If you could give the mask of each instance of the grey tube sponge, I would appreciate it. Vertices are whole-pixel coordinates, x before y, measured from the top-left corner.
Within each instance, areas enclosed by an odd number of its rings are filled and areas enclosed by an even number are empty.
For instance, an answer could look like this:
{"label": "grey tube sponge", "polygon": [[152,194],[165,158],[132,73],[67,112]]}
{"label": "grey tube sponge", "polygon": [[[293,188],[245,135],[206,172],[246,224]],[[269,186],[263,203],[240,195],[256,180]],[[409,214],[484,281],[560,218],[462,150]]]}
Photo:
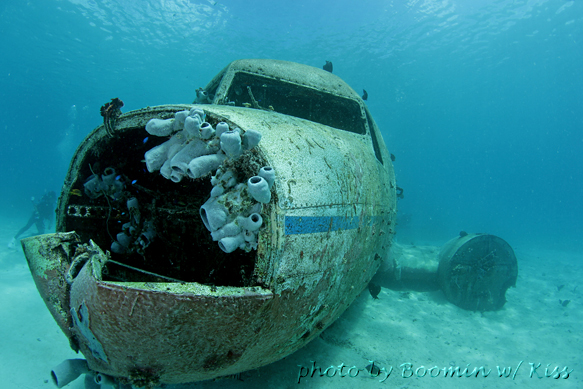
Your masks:
{"label": "grey tube sponge", "polygon": [[137,241],[141,247],[142,250],[148,247],[156,235],[156,232],[154,224],[152,221],[148,221],[144,223],[144,226],[142,232]]}
{"label": "grey tube sponge", "polygon": [[200,135],[201,139],[205,139],[205,140],[209,139],[213,137],[215,133],[215,131],[212,127],[209,122],[203,122],[200,127]]}
{"label": "grey tube sponge", "polygon": [[106,187],[112,186],[115,180],[116,174],[115,168],[109,167],[104,170],[104,174],[101,176],[103,183]]}
{"label": "grey tube sponge", "polygon": [[117,234],[116,238],[120,245],[126,248],[131,244],[131,237],[124,232],[121,232]]}
{"label": "grey tube sponge", "polygon": [[229,158],[235,158],[241,155],[242,151],[240,132],[236,131],[230,130],[221,134],[220,141],[220,146],[221,148]]}
{"label": "grey tube sponge", "polygon": [[171,169],[175,172],[177,176],[179,175],[181,179],[185,175],[186,175],[189,168],[188,166],[191,161],[196,158],[200,156],[208,153],[209,151],[205,142],[199,139],[195,139],[183,146],[181,150],[177,153],[173,157],[170,162]]}
{"label": "grey tube sponge", "polygon": [[171,179],[172,169],[170,164],[170,160],[166,160],[160,169],[160,173],[163,177],[167,179]]}
{"label": "grey tube sponge", "polygon": [[191,108],[190,113],[189,111],[189,116],[193,116],[197,115],[201,118],[201,122],[204,121],[205,116],[206,116],[203,110],[199,108]]}
{"label": "grey tube sponge", "polygon": [[112,252],[117,254],[121,254],[125,253],[127,248],[121,245],[118,241],[113,241],[110,247],[110,248]]}
{"label": "grey tube sponge", "polygon": [[180,170],[171,169],[170,173],[169,178],[172,182],[178,183],[179,182],[183,179],[184,175],[184,173]]}
{"label": "grey tube sponge", "polygon": [[261,226],[263,222],[263,220],[260,214],[256,213],[252,213],[251,215],[245,218],[246,217],[240,217],[239,216],[238,221],[242,228],[243,228],[251,232],[254,232],[258,230]]}
{"label": "grey tube sponge", "polygon": [[[118,254],[122,254],[134,251],[135,250],[139,252],[147,248],[156,235],[155,225],[152,220],[146,220],[140,228],[141,222],[141,215],[138,201],[134,196],[126,201],[128,211],[130,215],[130,221],[122,225],[122,231],[116,235],[116,239],[111,245],[111,251]],[[140,235],[136,238],[137,232],[136,231],[141,228]]]}
{"label": "grey tube sponge", "polygon": [[212,232],[219,229],[227,223],[228,219],[228,212],[225,206],[218,202],[218,198],[212,198],[212,197],[200,207],[200,215],[204,225],[208,230]]}
{"label": "grey tube sponge", "polygon": [[202,122],[201,118],[197,115],[193,116],[195,117],[190,116],[185,119],[184,127],[184,131],[190,136],[188,137],[200,137],[200,129]]}
{"label": "grey tube sponge", "polygon": [[161,144],[151,149],[146,152],[144,157],[146,164],[147,169],[150,173],[159,170],[164,163],[167,159],[167,149],[168,147],[167,142]]}
{"label": "grey tube sponge", "polygon": [[224,225],[224,226],[210,233],[214,241],[217,241],[225,237],[239,235],[241,232],[241,227],[234,221]]}
{"label": "grey tube sponge", "polygon": [[[102,373],[97,373],[93,378],[93,383],[99,387],[99,389],[115,388],[120,387],[116,381],[113,377]],[[86,378],[85,385],[85,389],[89,389],[93,386],[89,386]]]}
{"label": "grey tube sponge", "polygon": [[138,201],[135,197],[131,197],[133,198],[128,199],[126,203],[127,209],[131,211],[134,210],[139,209],[139,205]]}
{"label": "grey tube sponge", "polygon": [[93,174],[84,184],[84,190],[87,195],[91,198],[95,198],[99,197],[102,193],[102,182],[99,177],[95,174]]}
{"label": "grey tube sponge", "polygon": [[174,136],[167,141],[149,150],[145,154],[145,158],[146,166],[149,172],[158,171],[166,161],[170,152],[174,150],[180,143],[179,138]]}
{"label": "grey tube sponge", "polygon": [[239,235],[227,237],[220,239],[219,243],[219,247],[226,253],[230,253],[237,249],[245,245],[245,240],[242,234],[239,234]]}
{"label": "grey tube sponge", "polygon": [[216,131],[216,136],[220,137],[223,132],[229,131],[229,127],[227,123],[225,122],[219,122],[216,126],[215,133]]}
{"label": "grey tube sponge", "polygon": [[[218,241],[219,247],[224,251],[229,253],[239,248],[247,251],[257,249],[258,235],[259,230],[263,224],[263,219],[260,214],[262,207],[262,203],[269,202],[271,195],[268,182],[263,177],[255,176],[248,180],[248,184],[237,183],[235,171],[231,168],[227,169],[219,168],[211,180],[213,187],[210,197],[200,210],[201,217],[205,225],[209,230],[214,241]],[[250,198],[260,202],[249,203]],[[218,221],[212,222],[217,217]]]}
{"label": "grey tube sponge", "polygon": [[271,194],[268,182],[264,178],[260,176],[253,176],[248,180],[247,185],[249,194],[257,201],[261,203],[269,203],[271,198]]}
{"label": "grey tube sponge", "polygon": [[78,378],[82,374],[86,374],[90,372],[86,359],[67,359],[57,366],[51,370],[51,375],[52,379],[57,388],[61,388],[67,385],[71,382]]}
{"label": "grey tube sponge", "polygon": [[156,136],[169,136],[173,131],[174,123],[174,119],[165,119],[167,120],[159,119],[151,119],[146,125],[146,131],[150,134]]}
{"label": "grey tube sponge", "polygon": [[275,172],[273,168],[268,166],[266,166],[261,168],[258,174],[260,176],[264,178],[268,183],[270,190],[275,180]]}
{"label": "grey tube sponge", "polygon": [[184,110],[175,113],[174,128],[175,131],[178,131],[184,128],[185,119],[189,116],[190,112],[191,111]]}
{"label": "grey tube sponge", "polygon": [[116,171],[111,167],[107,167],[101,177],[95,174],[91,175],[88,180],[84,184],[84,191],[87,196],[93,199],[97,198],[103,195],[109,196],[114,198],[120,194],[124,187],[123,182],[116,178]]}
{"label": "grey tube sponge", "polygon": [[226,157],[223,153],[216,153],[218,154],[213,154],[201,156],[196,158],[192,159],[188,165],[188,169],[187,174],[191,179],[194,179],[205,176],[207,174],[219,168],[222,163]]}
{"label": "grey tube sponge", "polygon": [[210,196],[212,197],[216,197],[221,195],[225,192],[225,188],[221,185],[215,185],[211,191]]}
{"label": "grey tube sponge", "polygon": [[211,183],[213,186],[220,185],[227,189],[232,187],[237,184],[235,172],[231,168],[224,171],[222,169],[218,169],[216,175],[211,178]]}
{"label": "grey tube sponge", "polygon": [[242,138],[242,146],[244,150],[248,150],[258,145],[260,141],[262,136],[260,132],[250,129],[245,131]]}

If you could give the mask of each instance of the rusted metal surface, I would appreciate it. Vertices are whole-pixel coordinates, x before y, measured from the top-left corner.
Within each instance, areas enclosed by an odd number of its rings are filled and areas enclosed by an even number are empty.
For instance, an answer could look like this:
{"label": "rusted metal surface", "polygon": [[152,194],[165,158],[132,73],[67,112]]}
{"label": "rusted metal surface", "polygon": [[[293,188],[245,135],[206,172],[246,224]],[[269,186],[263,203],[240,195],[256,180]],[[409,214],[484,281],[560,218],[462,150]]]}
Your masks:
{"label": "rusted metal surface", "polygon": [[73,232],[65,233],[49,234],[22,239],[22,245],[35,285],[51,314],[61,329],[70,340],[72,335],[70,330],[72,323],[69,311],[69,297],[70,287],[66,280],[66,276],[69,269],[76,245],[80,242],[77,235]]}
{"label": "rusted metal surface", "polygon": [[268,291],[255,292],[250,289],[243,293],[224,296],[212,292],[197,294],[186,292],[176,293],[168,283],[141,287],[97,281],[86,264],[75,280],[71,293],[71,307],[77,315],[87,311],[86,323],[98,344],[79,329],[83,326],[75,325],[74,330],[82,351],[88,360],[90,368],[116,377],[128,377],[134,380],[147,375],[154,382],[175,383],[206,379],[247,369],[249,359],[246,353],[252,353],[263,337],[262,328],[268,327],[268,318],[263,315],[272,296]]}
{"label": "rusted metal surface", "polygon": [[[358,292],[354,290],[338,302],[322,301],[333,304],[328,310],[326,304],[313,312],[315,305],[305,295],[307,291],[303,287],[295,294],[285,292],[278,296],[262,293],[222,297],[214,296],[210,292],[206,295],[178,294],[160,290],[155,291],[97,282],[85,267],[75,281],[71,296],[71,306],[78,315],[86,309],[88,326],[102,348],[102,352],[79,331],[79,325],[75,326],[75,333],[79,341],[81,350],[89,362],[89,368],[117,377],[128,377],[133,380],[146,376],[153,382],[175,383],[202,380],[235,373],[271,363],[296,350],[316,336],[326,326],[334,321]],[[329,282],[325,278],[320,280],[315,292],[329,290]],[[303,326],[289,326],[293,323],[313,321],[314,331],[310,332]]]}
{"label": "rusted metal surface", "polygon": [[501,309],[506,301],[505,293],[509,287],[515,286],[518,273],[517,259],[511,246],[504,240],[496,236],[488,234],[468,234],[454,238],[448,242],[441,248],[439,266],[437,274],[438,281],[447,299],[452,303],[464,309],[475,311],[488,311]]}

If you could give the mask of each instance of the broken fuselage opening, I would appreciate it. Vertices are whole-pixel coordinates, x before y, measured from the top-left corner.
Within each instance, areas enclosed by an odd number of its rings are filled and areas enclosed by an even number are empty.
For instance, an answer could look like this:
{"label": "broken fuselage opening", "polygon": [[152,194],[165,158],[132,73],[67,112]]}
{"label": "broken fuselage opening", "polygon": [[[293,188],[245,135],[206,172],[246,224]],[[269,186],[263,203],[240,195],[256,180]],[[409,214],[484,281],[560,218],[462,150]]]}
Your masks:
{"label": "broken fuselage opening", "polygon": [[[73,162],[59,202],[57,232],[76,231],[83,243],[92,240],[104,250],[110,250],[111,258],[104,267],[102,276],[104,281],[179,282],[194,282],[214,286],[231,286],[238,287],[255,285],[254,273],[257,251],[238,250],[228,254],[221,250],[201,220],[199,209],[208,198],[213,187],[210,181],[210,175],[195,179],[185,179],[177,183],[164,178],[157,172],[149,173],[144,162],[144,153],[167,140],[167,138],[150,136],[145,130],[145,125],[125,126],[121,123],[112,137],[91,137],[81,145]],[[253,149],[234,159],[227,159],[223,164],[237,172],[237,180],[243,182],[255,175],[259,167],[267,165],[259,150]],[[121,254],[112,249],[112,243],[119,241],[121,237],[127,240],[127,246]],[[214,126],[225,119],[208,115],[205,119]],[[173,117],[174,112],[166,112],[155,116],[159,118]],[[99,182],[96,187],[89,181]]]}

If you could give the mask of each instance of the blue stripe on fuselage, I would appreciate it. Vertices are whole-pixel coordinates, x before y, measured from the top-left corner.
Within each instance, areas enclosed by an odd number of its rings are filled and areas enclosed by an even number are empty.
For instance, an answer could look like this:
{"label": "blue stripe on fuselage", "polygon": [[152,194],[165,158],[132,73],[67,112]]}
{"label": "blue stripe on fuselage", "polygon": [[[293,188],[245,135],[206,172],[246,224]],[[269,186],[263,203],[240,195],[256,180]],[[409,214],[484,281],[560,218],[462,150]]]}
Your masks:
{"label": "blue stripe on fuselage", "polygon": [[305,234],[344,230],[349,230],[358,228],[360,226],[371,226],[375,218],[374,216],[365,216],[361,223],[360,217],[354,216],[350,217],[338,216],[285,216],[285,235]]}

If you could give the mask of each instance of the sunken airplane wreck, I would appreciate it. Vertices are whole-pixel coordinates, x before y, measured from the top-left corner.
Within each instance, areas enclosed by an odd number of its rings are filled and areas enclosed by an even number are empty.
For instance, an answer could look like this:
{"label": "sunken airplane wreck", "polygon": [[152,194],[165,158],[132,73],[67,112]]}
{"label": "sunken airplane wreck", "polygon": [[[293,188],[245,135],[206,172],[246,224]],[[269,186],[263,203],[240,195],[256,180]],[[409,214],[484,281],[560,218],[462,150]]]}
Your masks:
{"label": "sunken airplane wreck", "polygon": [[369,282],[390,250],[396,217],[396,185],[391,159],[377,126],[359,95],[337,76],[323,70],[291,62],[271,60],[237,60],[228,65],[202,90],[197,91],[197,104],[156,106],[128,112],[96,128],[79,146],[73,158],[57,206],[57,233],[23,239],[22,244],[36,285],[49,310],[74,349],[86,358],[67,360],[52,371],[53,380],[60,388],[83,373],[87,382],[113,382],[120,385],[149,386],[197,381],[238,373],[274,362],[301,348],[336,320]]}

